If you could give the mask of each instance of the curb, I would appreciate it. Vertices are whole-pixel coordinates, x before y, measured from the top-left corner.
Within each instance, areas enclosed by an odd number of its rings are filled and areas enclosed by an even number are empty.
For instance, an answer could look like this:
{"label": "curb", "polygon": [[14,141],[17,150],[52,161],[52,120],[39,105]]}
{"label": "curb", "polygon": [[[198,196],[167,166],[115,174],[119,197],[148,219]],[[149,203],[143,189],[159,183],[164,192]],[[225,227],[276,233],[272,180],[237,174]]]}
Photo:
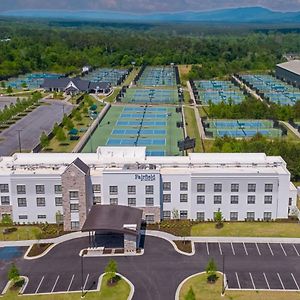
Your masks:
{"label": "curb", "polygon": [[44,256],[57,245],[60,243],[55,243],[53,244],[47,248],[44,252],[36,256],[28,256],[28,255],[34,244],[29,247],[24,255],[24,257],[23,258],[27,260],[32,260],[40,258]]}

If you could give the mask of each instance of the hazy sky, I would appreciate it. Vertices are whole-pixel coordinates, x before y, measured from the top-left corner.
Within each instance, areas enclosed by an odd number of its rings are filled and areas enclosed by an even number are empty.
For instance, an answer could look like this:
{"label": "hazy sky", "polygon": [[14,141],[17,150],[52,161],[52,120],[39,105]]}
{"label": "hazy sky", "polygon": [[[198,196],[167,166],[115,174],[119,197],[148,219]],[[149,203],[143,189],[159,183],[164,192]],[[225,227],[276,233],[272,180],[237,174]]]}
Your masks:
{"label": "hazy sky", "polygon": [[207,10],[241,6],[262,6],[273,10],[288,11],[300,11],[300,0],[0,0],[0,10],[33,9],[56,9],[79,10],[99,10],[103,9],[108,10],[139,12],[170,11],[195,10]]}

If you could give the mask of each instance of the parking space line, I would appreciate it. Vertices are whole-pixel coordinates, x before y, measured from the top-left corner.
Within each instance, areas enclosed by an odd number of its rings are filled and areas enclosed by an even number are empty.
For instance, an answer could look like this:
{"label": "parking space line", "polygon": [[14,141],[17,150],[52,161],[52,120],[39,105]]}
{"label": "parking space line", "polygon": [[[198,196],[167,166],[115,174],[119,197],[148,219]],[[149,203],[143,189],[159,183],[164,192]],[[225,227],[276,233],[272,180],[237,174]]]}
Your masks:
{"label": "parking space line", "polygon": [[247,256],[248,256],[248,253],[245,243],[243,242],[244,249]]}
{"label": "parking space line", "polygon": [[256,289],[253,278],[251,273],[249,271],[249,275],[254,289],[255,291]]}
{"label": "parking space line", "polygon": [[206,247],[208,256],[210,255],[208,243],[206,243]]}
{"label": "parking space line", "polygon": [[239,279],[237,272],[235,272],[235,274],[237,281],[239,289],[241,289],[241,287]]}
{"label": "parking space line", "polygon": [[70,289],[74,279],[74,274],[73,274],[69,285],[67,291],[69,292]]}
{"label": "parking space line", "polygon": [[270,289],[270,286],[265,273],[263,273],[263,275],[267,284],[268,289]]}
{"label": "parking space line", "polygon": [[298,290],[299,290],[299,286],[292,272],[291,275]]}
{"label": "parking space line", "polygon": [[256,245],[257,250],[259,255],[261,256],[261,252],[260,251],[257,243],[255,243]]}
{"label": "parking space line", "polygon": [[223,255],[220,243],[219,244],[218,242],[219,246],[220,255]]}
{"label": "parking space line", "polygon": [[270,251],[272,255],[273,257],[274,255],[274,254],[271,247],[269,243],[267,243]]}
{"label": "parking space line", "polygon": [[281,284],[282,287],[285,291],[285,288],[282,281],[280,276],[278,272],[277,275]]}
{"label": "parking space line", "polygon": [[38,293],[38,291],[44,279],[44,276],[42,276],[41,280],[35,292],[36,293]]}
{"label": "parking space line", "polygon": [[293,247],[298,257],[299,256],[300,256],[298,251],[294,244],[293,243]]}
{"label": "parking space line", "polygon": [[232,241],[231,243],[231,246],[233,254],[234,256],[235,254],[235,252]]}
{"label": "parking space line", "polygon": [[83,289],[84,291],[89,277],[89,275],[88,273],[83,287]]}
{"label": "parking space line", "polygon": [[281,242],[280,244],[281,248],[285,256],[287,256],[287,254]]}
{"label": "parking space line", "polygon": [[51,291],[51,294],[53,292],[56,286],[59,279],[60,275],[58,275],[55,282],[53,287]]}

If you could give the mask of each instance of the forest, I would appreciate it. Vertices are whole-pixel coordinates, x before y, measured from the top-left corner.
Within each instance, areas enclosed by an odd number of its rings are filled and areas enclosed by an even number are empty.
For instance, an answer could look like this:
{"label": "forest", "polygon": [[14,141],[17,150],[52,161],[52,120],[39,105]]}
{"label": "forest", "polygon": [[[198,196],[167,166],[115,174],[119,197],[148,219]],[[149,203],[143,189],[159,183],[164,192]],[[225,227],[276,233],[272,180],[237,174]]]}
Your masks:
{"label": "forest", "polygon": [[273,70],[276,63],[282,61],[282,54],[288,52],[298,52],[300,48],[300,35],[293,32],[283,33],[274,29],[273,31],[259,32],[250,29],[247,34],[234,31],[222,34],[204,33],[200,30],[193,34],[182,34],[174,27],[173,32],[171,24],[166,30],[164,25],[152,27],[148,25],[142,26],[83,26],[77,27],[73,24],[68,27],[60,24],[51,24],[19,20],[15,22],[8,20],[0,20],[0,39],[11,38],[8,42],[0,41],[0,80],[23,73],[34,71],[47,71],[65,73],[78,72],[83,65],[88,64],[94,66],[128,66],[134,61],[138,65],[146,64],[155,65],[166,65],[172,62],[178,64],[194,64],[188,78],[201,79],[218,77],[240,71],[259,70]]}

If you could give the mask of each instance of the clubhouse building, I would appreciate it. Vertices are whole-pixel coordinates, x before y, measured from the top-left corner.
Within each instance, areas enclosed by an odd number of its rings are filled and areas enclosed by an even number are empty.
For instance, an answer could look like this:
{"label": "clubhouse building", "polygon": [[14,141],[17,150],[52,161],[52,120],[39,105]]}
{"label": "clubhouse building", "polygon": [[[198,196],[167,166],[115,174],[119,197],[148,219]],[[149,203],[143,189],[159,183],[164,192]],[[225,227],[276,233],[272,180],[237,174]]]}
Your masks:
{"label": "clubhouse building", "polygon": [[[142,218],[148,222],[158,222],[163,219],[174,219],[213,220],[215,211],[222,211],[224,218],[233,221],[286,219],[292,207],[296,206],[297,190],[290,181],[290,174],[282,157],[267,156],[263,154],[245,154],[191,153],[187,156],[161,157],[146,156],[146,147],[99,147],[96,153],[24,153],[0,158],[0,215],[9,214],[14,222],[22,223],[46,222],[50,223],[63,222],[65,231],[77,231],[104,230],[114,227],[116,231],[126,233],[138,230],[140,225],[138,220]],[[106,218],[104,216],[113,214],[112,210],[116,210],[121,209],[114,217]],[[135,208],[133,215],[128,212],[131,207]],[[105,207],[106,212],[101,210],[101,206]]]}

